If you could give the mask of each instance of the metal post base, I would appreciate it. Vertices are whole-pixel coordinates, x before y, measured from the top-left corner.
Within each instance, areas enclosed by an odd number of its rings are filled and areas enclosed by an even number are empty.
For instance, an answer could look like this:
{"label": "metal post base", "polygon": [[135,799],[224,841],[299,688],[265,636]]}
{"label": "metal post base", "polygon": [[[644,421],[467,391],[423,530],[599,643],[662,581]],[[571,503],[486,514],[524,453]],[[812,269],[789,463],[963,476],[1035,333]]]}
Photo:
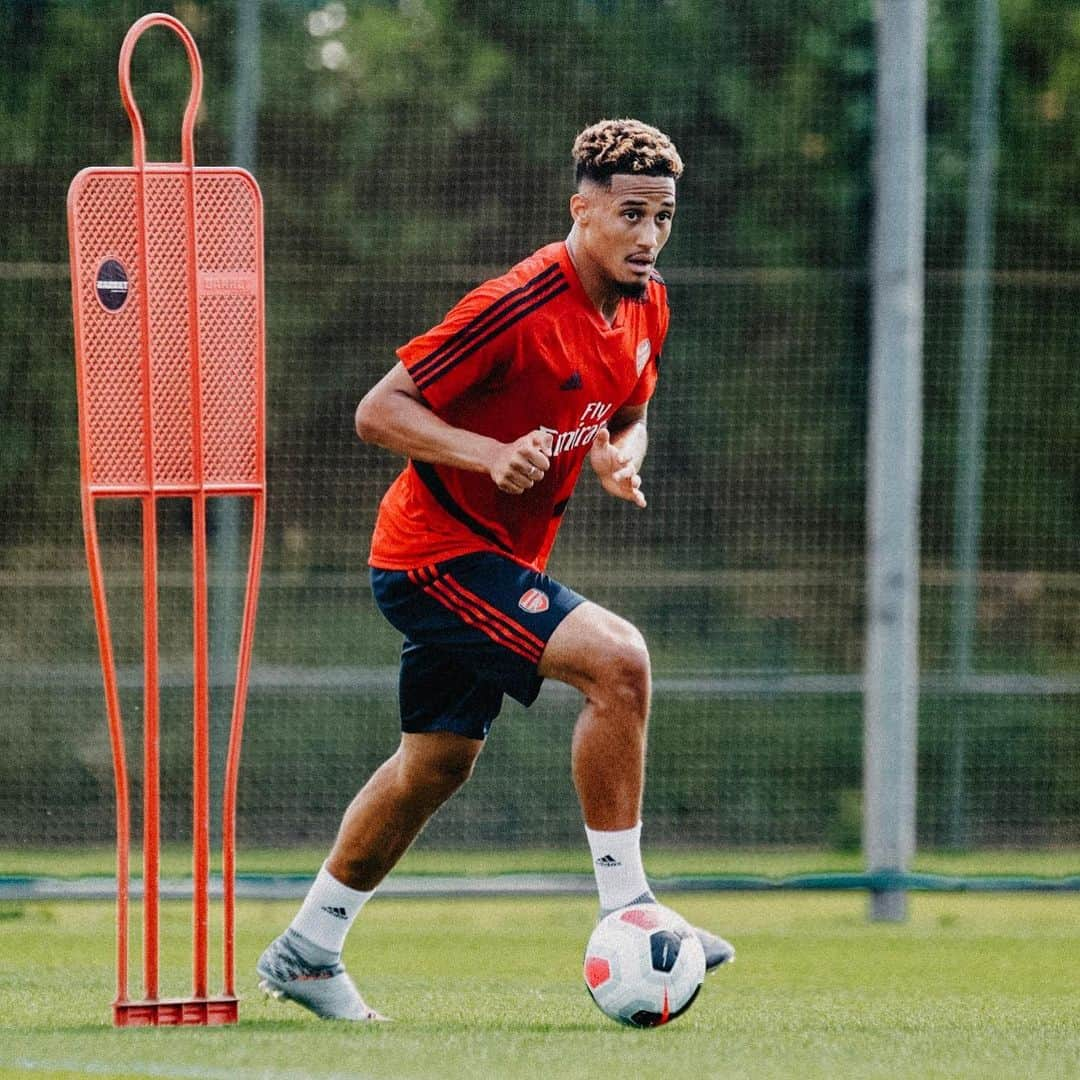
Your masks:
{"label": "metal post base", "polygon": [[894,922],[902,922],[907,920],[907,893],[902,890],[889,890],[879,891],[875,890],[870,893],[870,917],[871,921]]}
{"label": "metal post base", "polygon": [[119,1001],[113,1003],[113,1019],[115,1027],[164,1026],[214,1026],[238,1023],[238,999],[232,995],[203,998],[165,999],[137,1001]]}

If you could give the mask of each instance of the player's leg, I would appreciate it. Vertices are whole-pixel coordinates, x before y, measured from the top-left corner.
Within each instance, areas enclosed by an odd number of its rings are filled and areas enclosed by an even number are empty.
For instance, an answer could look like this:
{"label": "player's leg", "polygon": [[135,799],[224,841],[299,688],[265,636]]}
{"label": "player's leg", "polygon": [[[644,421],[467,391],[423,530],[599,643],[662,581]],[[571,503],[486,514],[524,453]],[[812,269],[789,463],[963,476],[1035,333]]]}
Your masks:
{"label": "player's leg", "polygon": [[372,892],[396,864],[437,809],[469,778],[484,741],[444,730],[418,734],[403,733],[398,751],[378,768],[347,809],[326,866],[331,876],[355,890]]}
{"label": "player's leg", "polygon": [[651,693],[651,674],[648,650],[642,635],[633,625],[596,604],[587,601],[567,615],[548,642],[538,668],[539,675],[566,683],[581,691],[586,700],[574,729],[571,770],[587,827],[594,830],[617,831],[635,827],[640,820],[645,764],[646,735]]}
{"label": "player's leg", "polygon": [[[403,646],[399,688],[403,735],[397,752],[377,769],[347,809],[332,851],[289,928],[266,950],[258,965],[263,987],[271,993],[291,999],[325,1018],[374,1019],[341,964],[341,951],[352,924],[377,887],[439,807],[465,782],[483,745],[483,738],[500,707],[503,693],[469,670],[454,654],[434,644],[420,644],[407,640]],[[390,586],[404,593],[416,593],[403,574],[394,576]]]}
{"label": "player's leg", "polygon": [[[625,620],[588,601],[568,613],[549,639],[538,667],[539,675],[565,682],[581,691],[586,699],[574,730],[572,749],[572,773],[584,817],[603,913],[632,903],[655,902],[644,872],[640,848],[641,814],[652,669],[642,634]],[[727,941],[708,931],[693,928],[705,951],[708,971],[734,959],[734,950]]]}
{"label": "player's leg", "polygon": [[467,780],[483,742],[447,731],[426,734],[403,733],[398,751],[378,768],[347,809],[331,853],[288,929],[266,948],[257,966],[264,991],[295,1001],[324,1018],[358,1020],[384,1019],[364,1003],[341,962],[341,952],[350,927],[378,884],[394,866],[437,809]]}
{"label": "player's leg", "polygon": [[595,604],[587,601],[566,616],[549,640],[538,667],[539,675],[569,684],[581,692],[585,700],[574,729],[571,756],[572,773],[593,855],[602,908],[614,908],[627,904],[649,890],[641,860],[639,840],[651,682],[650,661],[643,637],[630,623]]}

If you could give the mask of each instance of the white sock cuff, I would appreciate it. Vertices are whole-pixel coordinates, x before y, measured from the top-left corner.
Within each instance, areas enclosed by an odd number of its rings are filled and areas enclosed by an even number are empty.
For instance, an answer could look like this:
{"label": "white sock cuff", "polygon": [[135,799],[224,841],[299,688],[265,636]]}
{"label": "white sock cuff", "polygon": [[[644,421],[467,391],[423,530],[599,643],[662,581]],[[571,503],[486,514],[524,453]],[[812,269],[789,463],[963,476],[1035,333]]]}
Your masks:
{"label": "white sock cuff", "polygon": [[606,843],[622,846],[628,842],[640,844],[643,823],[639,821],[636,826],[629,829],[610,831],[592,830],[586,824],[585,829],[590,848],[597,844],[602,846]]}
{"label": "white sock cuff", "polygon": [[374,893],[352,889],[332,876],[324,863],[291,925],[292,929],[317,945],[332,952],[340,953],[346,936],[356,917]]}
{"label": "white sock cuff", "polygon": [[641,822],[626,830],[602,831],[585,827],[593,862],[601,909],[608,910],[624,906],[648,891],[649,887],[644,872],[640,848]]}

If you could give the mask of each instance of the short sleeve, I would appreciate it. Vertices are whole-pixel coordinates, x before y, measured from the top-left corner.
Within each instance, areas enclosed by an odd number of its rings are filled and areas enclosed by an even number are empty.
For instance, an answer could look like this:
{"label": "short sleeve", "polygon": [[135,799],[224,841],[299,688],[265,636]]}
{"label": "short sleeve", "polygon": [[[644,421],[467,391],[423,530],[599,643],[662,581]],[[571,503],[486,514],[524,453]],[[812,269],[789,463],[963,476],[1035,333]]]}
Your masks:
{"label": "short sleeve", "polygon": [[469,293],[450,310],[441,323],[399,348],[396,353],[429,405],[437,411],[483,381],[498,364],[512,357],[516,340],[516,321],[506,317],[506,289],[495,282],[488,282]]}

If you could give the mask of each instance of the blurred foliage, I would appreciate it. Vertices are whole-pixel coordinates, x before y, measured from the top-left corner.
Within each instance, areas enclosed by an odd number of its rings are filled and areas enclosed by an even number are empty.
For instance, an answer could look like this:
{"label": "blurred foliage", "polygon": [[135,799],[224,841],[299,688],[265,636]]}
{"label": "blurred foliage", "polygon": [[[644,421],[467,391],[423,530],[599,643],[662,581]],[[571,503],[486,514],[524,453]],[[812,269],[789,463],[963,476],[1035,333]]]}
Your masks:
{"label": "blurred foliage", "polygon": [[[695,478],[694,556],[705,566],[847,558],[861,550],[868,300],[864,271],[869,241],[874,110],[874,32],[872,0],[825,4],[809,0],[617,0],[328,2],[263,0],[257,174],[266,196],[275,528],[336,534],[354,528],[349,417],[355,397],[387,366],[393,347],[431,321],[470,283],[565,232],[569,141],[583,124],[608,114],[640,115],[673,132],[689,167],[680,188],[680,227],[666,257],[677,315],[669,354],[686,389],[675,424],[650,465],[659,475]],[[1080,561],[1080,376],[1070,359],[1077,342],[1075,273],[1080,245],[1080,17],[1064,0],[1002,0],[1003,65],[996,231],[998,270],[1056,275],[1046,287],[1002,284],[998,296],[990,406],[985,554],[990,567],[1077,570]],[[4,198],[0,291],[8,328],[0,344],[0,516],[8,543],[66,542],[76,534],[76,452],[64,259],[63,191],[80,166],[129,162],[130,134],[114,83],[119,43],[141,2],[1,0],[0,21],[7,59],[0,73],[0,187]],[[937,562],[949,560],[959,296],[954,273],[962,266],[974,15],[967,0],[932,0],[929,63],[926,553]],[[236,11],[225,0],[178,0],[171,7],[198,39],[207,75],[195,149],[200,163],[230,161]],[[134,85],[148,126],[151,159],[173,158],[189,77],[183,53],[154,30],[135,52]],[[686,520],[675,513],[642,526],[649,543],[686,545]],[[338,484],[337,496],[312,509],[303,492],[325,481]],[[770,515],[796,523],[793,535],[753,524]],[[795,386],[803,402],[777,410],[777,395]]]}
{"label": "blurred foliage", "polygon": [[[650,844],[723,848],[852,846],[857,840],[857,795],[862,769],[862,721],[859,694],[802,697],[747,696],[723,698],[723,724],[714,695],[658,695],[650,729],[650,775],[644,811]],[[948,847],[954,796],[950,776],[952,725],[961,724],[967,734],[970,764],[964,803],[970,826],[965,838],[972,848],[1075,847],[1080,826],[1080,794],[1075,779],[1080,737],[1071,700],[1050,697],[962,699],[926,695],[920,707],[918,819],[920,848]],[[397,740],[396,700],[387,690],[252,691],[239,789],[241,847],[326,842],[358,785],[392,751]],[[103,844],[115,814],[110,757],[98,723],[89,724],[78,696],[57,686],[0,690],[0,718],[22,713],[33,738],[0,728],[0,844],[10,847]],[[444,806],[426,829],[423,845],[485,849],[576,844],[582,827],[566,759],[573,717],[566,698],[544,694],[528,714],[514,702],[508,705],[479,763],[477,778]],[[169,688],[162,694],[162,830],[165,843],[190,841],[189,763],[183,757],[190,738],[191,691]],[[138,773],[132,777],[133,825],[138,830],[140,785]],[[139,749],[138,732],[130,724],[132,753]],[[134,694],[123,703],[138,717]]]}
{"label": "blurred foliage", "polygon": [[[257,649],[261,660],[280,666],[391,666],[397,647],[362,586],[368,536],[380,494],[401,462],[360,446],[351,429],[354,402],[392,363],[392,349],[437,319],[465,289],[566,232],[573,134],[601,116],[637,115],[672,133],[687,164],[674,237],[664,256],[674,314],[644,473],[651,511],[635,516],[585,483],[572,504],[552,569],[648,629],[658,672],[850,673],[861,666],[864,479],[875,58],[874,0],[370,0],[261,0],[257,174],[267,205],[270,528]],[[1075,673],[1080,621],[1080,18],[1073,0],[1003,0],[993,339],[987,422],[978,665],[983,672]],[[9,671],[93,663],[94,643],[83,569],[64,193],[80,167],[131,163],[130,130],[115,83],[122,35],[150,5],[142,0],[0,0],[0,311],[0,572],[15,568],[0,595],[0,661]],[[734,843],[850,841],[861,758],[858,697],[665,695],[657,698],[656,748],[676,764],[650,788],[662,836]],[[975,17],[971,0],[930,0],[922,655],[927,670],[944,666],[948,652],[952,508]],[[978,843],[1076,842],[1076,697],[929,699],[920,738],[920,826],[930,843],[949,836],[955,720],[969,728],[968,810]],[[253,700],[244,797],[280,792],[280,804],[244,820],[278,842],[283,819],[294,837],[321,836],[397,730],[388,693],[342,695],[308,686]],[[4,691],[6,842],[105,835],[112,811],[99,688],[94,680]],[[435,836],[555,841],[577,834],[557,731],[570,715],[557,700],[523,723],[506,723],[491,768],[499,789],[479,788],[435,823]],[[232,161],[237,8],[233,0],[161,0],[197,37],[206,75],[195,148],[200,165]],[[190,79],[182,48],[155,29],[135,49],[132,77],[152,160],[173,160]],[[122,664],[138,654],[136,519],[132,506],[101,510]],[[163,514],[162,543],[172,554],[162,642],[176,655],[187,652],[187,548],[177,541],[184,513]],[[80,813],[57,811],[59,790]]]}

